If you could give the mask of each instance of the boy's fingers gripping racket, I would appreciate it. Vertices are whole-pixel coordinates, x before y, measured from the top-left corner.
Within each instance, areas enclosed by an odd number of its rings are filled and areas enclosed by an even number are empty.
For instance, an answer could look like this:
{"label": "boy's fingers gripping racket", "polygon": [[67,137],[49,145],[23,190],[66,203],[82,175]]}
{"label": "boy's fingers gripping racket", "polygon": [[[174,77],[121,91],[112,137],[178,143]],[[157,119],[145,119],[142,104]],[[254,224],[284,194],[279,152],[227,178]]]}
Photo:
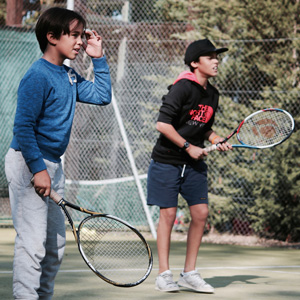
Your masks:
{"label": "boy's fingers gripping racket", "polygon": [[[149,275],[151,271],[153,263],[152,253],[149,245],[139,231],[126,222],[116,217],[106,214],[99,213],[82,208],[69,202],[64,199],[54,191],[52,189],[50,198],[58,204],[63,210],[67,217],[70,224],[81,255],[86,263],[93,272],[102,279],[111,284],[121,287],[133,287],[143,282]],[[82,220],[76,229],[66,206],[85,213],[90,215]]]}
{"label": "boy's fingers gripping racket", "polygon": [[[231,145],[233,147],[258,149],[269,148],[280,144],[290,137],[294,129],[294,119],[287,111],[280,109],[272,108],[268,108],[256,112],[250,115],[240,123],[238,127],[220,143],[224,143],[230,139],[235,134],[240,144]],[[204,149],[208,152],[214,151],[218,148],[219,144],[214,144]]]}

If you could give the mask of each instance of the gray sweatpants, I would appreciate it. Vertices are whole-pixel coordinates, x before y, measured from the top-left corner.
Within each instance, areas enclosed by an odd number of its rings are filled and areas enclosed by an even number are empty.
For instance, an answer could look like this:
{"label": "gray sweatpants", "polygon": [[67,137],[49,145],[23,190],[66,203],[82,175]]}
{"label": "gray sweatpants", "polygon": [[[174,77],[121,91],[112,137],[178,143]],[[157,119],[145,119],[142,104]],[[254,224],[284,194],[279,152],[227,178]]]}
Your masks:
{"label": "gray sweatpants", "polygon": [[[54,280],[62,261],[65,245],[65,231],[64,216],[59,206],[52,201],[49,197],[40,197],[35,191],[31,183],[32,174],[29,170],[20,151],[9,149],[5,159],[5,170],[9,188],[9,193],[14,227],[16,231],[15,248],[13,266],[13,293],[14,299],[34,300],[39,299],[48,300],[52,298],[54,287]],[[61,164],[52,162],[45,160],[47,168],[51,181],[53,189],[63,196],[64,186],[64,176]]]}

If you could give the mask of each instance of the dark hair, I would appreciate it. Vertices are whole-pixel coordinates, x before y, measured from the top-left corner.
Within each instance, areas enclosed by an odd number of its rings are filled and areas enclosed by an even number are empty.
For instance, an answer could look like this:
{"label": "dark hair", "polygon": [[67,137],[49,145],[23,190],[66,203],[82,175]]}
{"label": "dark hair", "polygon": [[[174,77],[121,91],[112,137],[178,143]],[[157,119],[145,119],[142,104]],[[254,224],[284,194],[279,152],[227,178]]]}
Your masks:
{"label": "dark hair", "polygon": [[70,23],[74,20],[78,20],[79,23],[83,24],[84,29],[86,26],[86,22],[82,16],[76,12],[66,9],[58,7],[54,7],[47,10],[40,16],[36,25],[35,31],[36,35],[41,51],[44,53],[48,44],[47,33],[52,32],[55,38],[59,39],[62,34],[70,34]]}

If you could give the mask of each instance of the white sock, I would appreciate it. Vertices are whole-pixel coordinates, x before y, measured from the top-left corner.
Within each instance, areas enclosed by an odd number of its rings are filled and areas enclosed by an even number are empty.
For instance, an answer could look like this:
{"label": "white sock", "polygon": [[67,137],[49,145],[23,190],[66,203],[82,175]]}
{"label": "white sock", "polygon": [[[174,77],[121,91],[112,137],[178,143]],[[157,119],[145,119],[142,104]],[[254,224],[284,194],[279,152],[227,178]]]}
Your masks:
{"label": "white sock", "polygon": [[182,271],[182,275],[184,276],[192,274],[197,272],[197,270],[191,270],[193,271],[186,272]]}
{"label": "white sock", "polygon": [[167,270],[163,272],[158,275],[162,275],[166,273],[166,272],[170,272],[170,270]]}

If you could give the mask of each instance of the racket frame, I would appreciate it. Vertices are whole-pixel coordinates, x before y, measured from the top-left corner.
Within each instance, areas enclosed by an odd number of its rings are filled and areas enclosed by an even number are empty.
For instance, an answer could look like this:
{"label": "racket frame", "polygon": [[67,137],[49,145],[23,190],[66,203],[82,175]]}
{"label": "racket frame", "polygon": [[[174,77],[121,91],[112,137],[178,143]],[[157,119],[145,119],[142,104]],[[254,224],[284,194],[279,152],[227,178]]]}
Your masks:
{"label": "racket frame", "polygon": [[[215,144],[205,148],[206,151],[209,152],[216,150],[220,144],[222,144],[228,141],[235,133],[240,144],[236,144],[230,145],[234,148],[240,148],[257,149],[261,149],[270,148],[278,145],[282,143],[290,137],[294,130],[295,124],[294,120],[290,113],[282,109],[276,108],[267,108],[260,110],[253,113],[248,116],[237,126],[235,130],[230,133],[222,142]],[[285,138],[278,142],[269,145],[259,146],[254,146],[246,144],[242,141],[239,135],[239,132],[241,128],[244,123],[255,115],[261,113],[265,112],[268,111],[276,111],[282,113],[284,113],[289,117],[292,124],[290,132]]]}
{"label": "racket frame", "polygon": [[[78,249],[83,259],[89,268],[99,277],[106,282],[115,286],[122,287],[133,287],[138,285],[147,279],[148,275],[149,276],[153,266],[153,258],[152,251],[149,245],[141,233],[134,227],[127,222],[115,216],[109,215],[110,214],[101,213],[86,209],[69,202],[59,195],[55,191],[51,190],[50,197],[56,204],[62,208],[67,218],[70,225],[77,244],[78,245]],[[91,218],[96,218],[98,217],[104,217],[112,219],[118,221],[126,226],[136,234],[144,244],[148,254],[149,261],[147,270],[143,277],[141,277],[138,281],[130,283],[119,283],[112,280],[106,277],[99,272],[95,268],[90,262],[86,256],[81,246],[80,239],[80,229],[82,225],[87,220]],[[72,219],[66,207],[66,206],[89,215],[82,220],[81,221],[77,228],[76,228]]]}

